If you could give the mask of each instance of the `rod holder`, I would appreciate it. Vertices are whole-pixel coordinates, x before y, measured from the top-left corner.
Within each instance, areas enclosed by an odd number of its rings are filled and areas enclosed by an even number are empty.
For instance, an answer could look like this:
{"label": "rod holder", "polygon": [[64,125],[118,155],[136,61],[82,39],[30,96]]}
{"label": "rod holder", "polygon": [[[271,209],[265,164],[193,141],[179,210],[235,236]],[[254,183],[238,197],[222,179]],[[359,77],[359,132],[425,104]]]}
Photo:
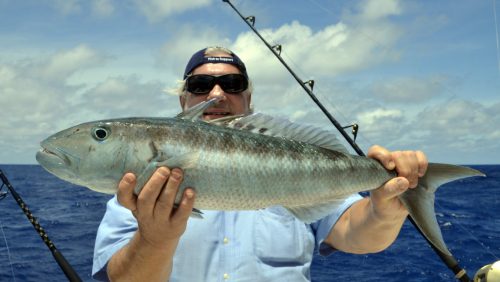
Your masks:
{"label": "rod holder", "polygon": [[311,90],[312,91],[314,87],[315,81],[313,80],[310,80],[303,82],[304,85],[308,85]]}
{"label": "rod holder", "polygon": [[244,19],[251,24],[253,26],[255,26],[255,16],[249,16]]}
{"label": "rod holder", "polygon": [[272,45],[272,49],[276,51],[278,54],[279,55],[281,55],[282,47],[282,45],[281,44],[277,44],[273,46]]}

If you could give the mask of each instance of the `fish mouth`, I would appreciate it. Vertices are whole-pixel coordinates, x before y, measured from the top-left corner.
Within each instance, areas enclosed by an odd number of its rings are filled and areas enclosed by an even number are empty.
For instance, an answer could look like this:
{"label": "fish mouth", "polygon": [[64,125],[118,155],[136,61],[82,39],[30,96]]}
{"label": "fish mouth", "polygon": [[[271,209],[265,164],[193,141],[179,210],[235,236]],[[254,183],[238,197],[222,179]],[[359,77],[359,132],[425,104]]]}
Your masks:
{"label": "fish mouth", "polygon": [[70,161],[68,157],[64,154],[57,148],[51,148],[50,146],[44,145],[42,143],[42,145],[41,149],[37,152],[36,156],[36,160],[43,166],[59,167],[64,166],[68,166],[70,165]]}

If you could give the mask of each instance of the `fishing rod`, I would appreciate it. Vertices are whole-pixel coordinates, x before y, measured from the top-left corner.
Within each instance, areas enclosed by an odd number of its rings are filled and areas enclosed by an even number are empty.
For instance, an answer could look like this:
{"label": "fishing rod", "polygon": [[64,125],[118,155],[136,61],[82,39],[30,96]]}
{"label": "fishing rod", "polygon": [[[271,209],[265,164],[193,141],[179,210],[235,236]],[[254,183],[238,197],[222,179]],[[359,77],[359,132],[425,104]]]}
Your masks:
{"label": "fishing rod", "polygon": [[[14,198],[21,209],[51,252],[54,258],[58,264],[61,269],[64,273],[69,281],[74,282],[80,282],[82,281],[76,272],[65,258],[62,253],[58,250],[54,244],[49,238],[47,234],[43,228],[39,223],[37,219],[31,212],[28,207],[23,200],[10,183],[3,171],[0,168],[0,177],[3,183],[0,189],[5,185],[8,189]],[[0,193],[2,199],[6,197],[6,192],[2,192],[4,193]]]}
{"label": "fishing rod", "polygon": [[[312,80],[304,81],[300,79],[286,63],[281,56],[281,50],[282,46],[280,45],[271,46],[260,34],[254,27],[255,23],[255,17],[253,16],[244,17],[234,6],[229,0],[221,0],[224,2],[228,3],[233,9],[247,24],[254,32],[263,42],[290,73],[306,92],[310,97],[328,118],[343,136],[346,140],[352,147],[360,156],[364,156],[363,152],[355,142],[347,133],[344,128],[328,111],[321,103],[312,91],[315,82]],[[355,125],[347,126],[353,128],[352,132],[355,138],[357,134],[358,126],[357,124],[353,124]],[[310,87],[308,89],[306,85]]]}
{"label": "fishing rod", "polygon": [[[355,124],[347,126],[342,126],[329,112],[322,104],[314,94],[312,91],[314,86],[314,80],[304,81],[298,77],[283,59],[281,56],[282,45],[277,45],[271,46],[260,34],[255,27],[255,16],[243,16],[235,6],[228,0],[221,0],[227,3],[240,17],[261,40],[290,73],[306,92],[337,129],[345,139],[357,153],[359,156],[366,156],[364,153],[355,142],[359,126]],[[468,276],[465,270],[458,263],[454,257],[444,253],[434,246],[432,242],[427,239],[411,217],[409,215],[408,218],[413,225],[426,240],[435,252],[449,269],[454,273],[456,279],[462,282],[468,282],[472,281]],[[344,130],[351,127],[352,127],[352,132],[354,139]]]}

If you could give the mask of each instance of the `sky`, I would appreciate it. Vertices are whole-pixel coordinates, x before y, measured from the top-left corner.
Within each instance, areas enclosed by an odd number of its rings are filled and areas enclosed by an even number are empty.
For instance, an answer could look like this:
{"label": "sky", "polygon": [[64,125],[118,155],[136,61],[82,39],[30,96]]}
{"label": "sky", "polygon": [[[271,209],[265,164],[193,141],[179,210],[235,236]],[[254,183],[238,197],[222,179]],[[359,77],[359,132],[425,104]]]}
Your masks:
{"label": "sky", "polygon": [[[500,28],[500,0],[453,0],[431,1],[364,0],[360,1],[334,0],[232,0],[242,14],[256,16],[255,26],[270,44],[282,44],[282,57],[303,81],[315,79],[314,93],[334,117],[343,125],[358,124],[360,129],[356,142],[366,152],[371,145],[378,144],[392,150],[423,150],[430,161],[463,164],[500,164],[500,57],[498,33]],[[186,63],[193,53],[207,46],[217,45],[231,48],[245,62],[254,87],[252,102],[256,112],[261,112],[332,130],[336,130],[293,78],[229,5],[220,0],[164,1],[156,0],[0,0],[0,164],[34,164],[40,141],[58,131],[80,123],[101,119],[134,116],[171,117],[180,111],[178,99],[172,92],[180,80]]]}

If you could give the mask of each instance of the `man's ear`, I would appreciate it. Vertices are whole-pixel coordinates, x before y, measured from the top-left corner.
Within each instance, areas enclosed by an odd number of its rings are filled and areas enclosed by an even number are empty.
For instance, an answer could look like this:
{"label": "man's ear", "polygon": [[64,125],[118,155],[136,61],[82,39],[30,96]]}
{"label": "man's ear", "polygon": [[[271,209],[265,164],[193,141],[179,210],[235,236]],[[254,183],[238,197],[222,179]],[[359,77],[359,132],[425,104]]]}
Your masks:
{"label": "man's ear", "polygon": [[248,105],[252,105],[251,104],[252,93],[249,93],[248,96],[247,100],[248,98]]}
{"label": "man's ear", "polygon": [[179,96],[179,101],[182,109],[184,109],[185,102],[186,102],[185,94]]}

